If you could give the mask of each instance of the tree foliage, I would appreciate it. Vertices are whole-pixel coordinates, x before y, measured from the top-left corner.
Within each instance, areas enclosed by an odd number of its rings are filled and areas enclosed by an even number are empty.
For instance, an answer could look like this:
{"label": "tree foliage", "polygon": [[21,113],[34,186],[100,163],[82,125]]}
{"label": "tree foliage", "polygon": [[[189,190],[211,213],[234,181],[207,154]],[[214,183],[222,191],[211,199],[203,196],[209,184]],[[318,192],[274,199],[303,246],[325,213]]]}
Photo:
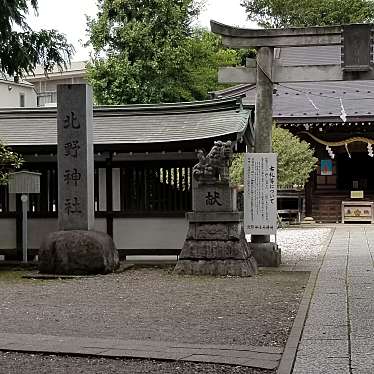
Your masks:
{"label": "tree foliage", "polygon": [[[314,155],[314,151],[307,142],[301,141],[287,130],[274,127],[272,142],[273,152],[277,153],[278,161],[278,187],[283,188],[296,186],[303,187],[308,180],[311,173],[316,167],[318,159]],[[243,159],[243,153],[236,156],[230,169],[230,176],[232,182],[239,185],[244,183]]]}
{"label": "tree foliage", "polygon": [[19,168],[22,164],[23,160],[20,156],[13,152],[4,145],[5,144],[0,143],[0,185],[6,184],[7,182],[9,173],[14,171]]}
{"label": "tree foliage", "polygon": [[29,5],[37,13],[37,0],[0,0],[0,74],[21,77],[28,74],[31,74],[38,64],[43,65],[46,72],[51,71],[55,65],[61,68],[66,67],[66,63],[70,61],[71,56],[74,51],[73,47],[67,43],[66,37],[55,30],[42,30],[38,32],[33,32],[25,20],[25,16],[29,13]]}
{"label": "tree foliage", "polygon": [[245,9],[250,20],[257,22],[260,26],[268,28],[298,27],[307,26],[319,26],[343,24],[356,23],[372,23],[374,20],[374,3],[370,0],[242,0],[241,4]]}
{"label": "tree foliage", "polygon": [[97,17],[88,20],[89,41],[95,52],[91,62],[88,67],[88,78],[94,90],[96,101],[101,104],[150,103],[187,101],[205,99],[209,90],[217,89],[217,74],[219,66],[234,65],[239,62],[239,55],[236,51],[223,49],[219,38],[210,32],[192,28],[192,22],[198,13],[198,5],[192,0],[147,0],[141,2],[137,0],[100,0]]}

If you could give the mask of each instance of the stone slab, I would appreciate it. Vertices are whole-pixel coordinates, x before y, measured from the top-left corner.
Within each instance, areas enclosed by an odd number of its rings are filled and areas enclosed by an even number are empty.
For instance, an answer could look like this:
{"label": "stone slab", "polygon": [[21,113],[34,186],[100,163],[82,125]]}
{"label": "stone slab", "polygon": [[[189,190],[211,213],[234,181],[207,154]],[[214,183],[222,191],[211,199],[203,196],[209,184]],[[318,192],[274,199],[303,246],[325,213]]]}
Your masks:
{"label": "stone slab", "polygon": [[356,319],[352,319],[351,322],[351,335],[352,339],[360,339],[369,338],[374,336],[374,321],[372,320],[359,319],[356,315]]}
{"label": "stone slab", "polygon": [[91,87],[85,84],[64,84],[57,86],[57,133],[58,141],[57,150],[58,172],[58,218],[59,230],[92,230],[94,226],[94,168],[93,145],[93,115],[92,92]]}
{"label": "stone slab", "polygon": [[187,212],[186,216],[189,222],[242,222],[243,220],[243,212],[237,212]]}
{"label": "stone slab", "polygon": [[100,352],[100,356],[105,357],[115,357],[122,358],[126,357],[135,358],[153,359],[162,360],[180,360],[186,356],[182,353],[175,353],[159,351],[147,350],[130,350],[114,349],[111,349]]}
{"label": "stone slab", "polygon": [[350,374],[349,365],[349,358],[334,358],[322,359],[318,357],[314,357],[309,359],[304,356],[296,361],[292,374]]}
{"label": "stone slab", "polygon": [[303,339],[310,340],[310,339],[317,340],[334,340],[334,339],[338,340],[347,339],[348,337],[348,325],[325,325],[321,324],[317,325],[308,323],[310,324],[306,324],[303,333]]}
{"label": "stone slab", "polygon": [[374,357],[373,353],[369,354],[357,354],[353,353],[351,362],[352,372],[352,373],[357,374],[371,374],[373,373],[374,363]]}
{"label": "stone slab", "polygon": [[214,345],[210,344],[202,345],[170,342],[123,340],[118,338],[110,339],[89,338],[65,336],[58,336],[35,334],[8,334],[0,334],[0,350],[20,352],[61,354],[82,355],[99,356],[97,357],[140,358],[162,360],[180,360],[196,362],[204,362],[253,367],[267,369],[273,369],[277,367],[281,356],[282,349],[275,347],[264,347],[236,345]]}
{"label": "stone slab", "polygon": [[214,363],[230,365],[236,365],[252,367],[256,368],[269,369],[276,369],[279,363],[278,361],[272,361],[256,359],[250,359],[250,360],[243,358],[225,357],[209,355],[193,355],[182,359],[182,361],[200,362],[209,363]]}
{"label": "stone slab", "polygon": [[[246,366],[245,363],[249,360],[245,358],[225,357],[209,355],[200,355],[196,354],[180,359],[183,361],[195,362],[212,363],[224,364],[231,365],[235,365]],[[264,366],[268,364],[268,362],[263,362]],[[260,367],[264,368],[263,366]]]}
{"label": "stone slab", "polygon": [[189,227],[187,235],[187,239],[200,240],[240,240],[240,238],[244,238],[243,226],[241,222],[235,223],[224,223],[218,222],[216,223],[189,223]]}

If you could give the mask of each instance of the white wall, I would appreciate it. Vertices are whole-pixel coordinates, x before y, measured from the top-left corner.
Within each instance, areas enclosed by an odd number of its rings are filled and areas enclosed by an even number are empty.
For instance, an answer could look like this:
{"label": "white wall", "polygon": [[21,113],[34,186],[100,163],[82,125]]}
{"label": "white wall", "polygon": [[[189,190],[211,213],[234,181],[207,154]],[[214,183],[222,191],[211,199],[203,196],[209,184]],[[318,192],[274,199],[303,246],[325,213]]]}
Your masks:
{"label": "white wall", "polygon": [[37,95],[33,87],[25,85],[19,84],[15,84],[14,82],[0,81],[0,108],[11,108],[20,107],[20,94],[24,94],[25,98],[25,107],[37,107]]}
{"label": "white wall", "polygon": [[[58,227],[58,223],[57,218],[51,218],[47,219],[28,219],[28,248],[33,249],[38,249],[44,237],[50,232],[57,231]],[[0,249],[16,249],[16,219],[0,219]],[[98,231],[106,232],[106,219],[102,218],[98,219],[95,219],[95,230]]]}
{"label": "white wall", "polygon": [[[186,218],[115,218],[113,225],[113,235],[116,246],[120,249],[181,249],[186,237],[188,225]],[[49,232],[57,231],[57,219],[52,218],[48,219],[29,219],[28,224],[28,247],[34,249],[39,248],[42,240]],[[0,249],[11,249],[16,248],[16,223],[15,219],[0,219]],[[95,230],[99,231],[106,232],[106,218],[95,219]]]}
{"label": "white wall", "polygon": [[16,220],[14,219],[1,219],[0,222],[0,249],[11,249],[16,247]]}
{"label": "white wall", "polygon": [[115,243],[118,249],[181,249],[186,238],[188,225],[186,218],[120,218],[114,219],[113,226],[113,234]]}

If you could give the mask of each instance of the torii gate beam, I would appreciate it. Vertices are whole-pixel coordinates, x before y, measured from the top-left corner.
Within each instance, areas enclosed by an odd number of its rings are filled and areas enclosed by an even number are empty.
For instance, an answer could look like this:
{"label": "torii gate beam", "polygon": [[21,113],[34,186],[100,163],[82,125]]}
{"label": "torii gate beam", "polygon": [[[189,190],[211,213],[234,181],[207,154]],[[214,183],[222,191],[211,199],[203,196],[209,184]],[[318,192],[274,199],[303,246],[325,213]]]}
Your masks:
{"label": "torii gate beam", "polygon": [[312,27],[300,28],[278,29],[249,29],[233,27],[211,20],[211,31],[222,36],[223,44],[231,48],[248,48],[271,47],[293,47],[310,46],[333,45],[341,45],[342,26]]}
{"label": "torii gate beam", "polygon": [[[211,20],[211,28],[214,33],[221,35],[225,46],[232,48],[257,48],[268,47],[272,48],[338,45],[342,46],[341,64],[331,65],[285,66],[280,64],[277,60],[273,60],[272,74],[273,82],[280,83],[319,81],[364,80],[374,79],[373,58],[373,47],[374,29],[372,24],[358,24],[338,26],[316,27],[281,29],[247,29],[232,27]],[[242,67],[231,67],[221,68],[219,74],[219,82],[224,83],[256,83],[257,69],[255,63],[254,66]]]}
{"label": "torii gate beam", "polygon": [[[281,65],[274,61],[273,62],[272,75],[274,83],[306,82],[329,81],[358,80],[374,80],[374,70],[360,72],[360,74],[355,74],[351,72],[345,72],[340,65],[320,65],[286,66]],[[224,67],[219,69],[218,80],[221,83],[235,83],[239,84],[246,83],[256,84],[257,67]]]}

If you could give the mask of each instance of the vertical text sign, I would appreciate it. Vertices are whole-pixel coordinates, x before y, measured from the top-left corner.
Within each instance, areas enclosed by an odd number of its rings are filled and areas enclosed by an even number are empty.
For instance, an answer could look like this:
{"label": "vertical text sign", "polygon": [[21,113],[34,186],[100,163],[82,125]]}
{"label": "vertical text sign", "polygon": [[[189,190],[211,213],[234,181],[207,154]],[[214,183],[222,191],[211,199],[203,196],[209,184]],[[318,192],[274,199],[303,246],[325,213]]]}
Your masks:
{"label": "vertical text sign", "polygon": [[245,161],[244,201],[244,225],[246,234],[257,235],[269,235],[276,234],[277,226],[277,155],[273,153],[246,153]]}
{"label": "vertical text sign", "polygon": [[58,163],[58,214],[60,230],[88,230],[93,229],[94,221],[94,202],[93,191],[94,181],[92,136],[93,132],[93,119],[92,92],[91,87],[84,84],[57,85],[57,117],[58,149],[57,153]]}

